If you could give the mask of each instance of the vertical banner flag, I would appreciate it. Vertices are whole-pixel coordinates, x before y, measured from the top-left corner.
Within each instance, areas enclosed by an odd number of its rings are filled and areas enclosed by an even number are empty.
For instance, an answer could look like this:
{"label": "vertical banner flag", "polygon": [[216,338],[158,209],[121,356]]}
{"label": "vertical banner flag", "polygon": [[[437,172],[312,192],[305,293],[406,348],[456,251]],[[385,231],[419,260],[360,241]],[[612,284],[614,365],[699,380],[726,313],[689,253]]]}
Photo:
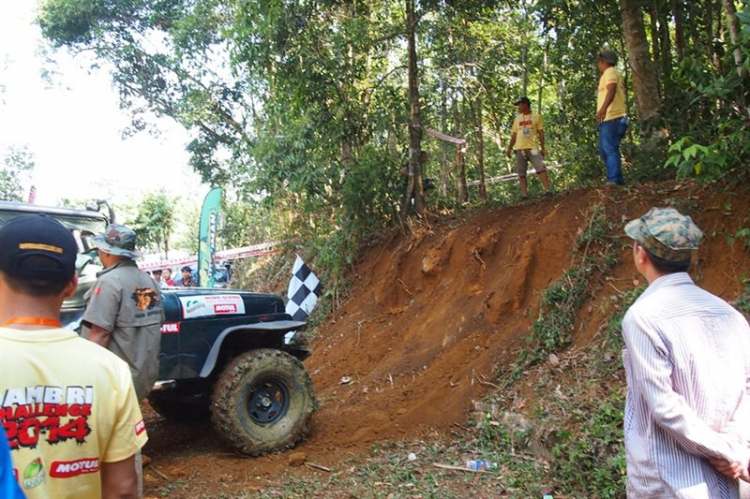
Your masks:
{"label": "vertical banner flag", "polygon": [[221,188],[213,188],[206,196],[203,203],[200,220],[199,233],[198,264],[198,285],[201,287],[213,287],[215,278],[214,275],[214,269],[216,246],[216,238],[219,220],[221,195]]}
{"label": "vertical banner flag", "polygon": [[303,261],[299,255],[297,255],[292,271],[292,276],[289,284],[288,293],[288,302],[286,308],[286,312],[295,320],[302,321],[306,319],[315,306],[321,290],[321,285],[319,280],[312,271]]}
{"label": "vertical banner flag", "polygon": [[36,203],[35,202],[36,196],[36,189],[34,185],[33,184],[30,188],[28,199],[27,203],[32,204]]}

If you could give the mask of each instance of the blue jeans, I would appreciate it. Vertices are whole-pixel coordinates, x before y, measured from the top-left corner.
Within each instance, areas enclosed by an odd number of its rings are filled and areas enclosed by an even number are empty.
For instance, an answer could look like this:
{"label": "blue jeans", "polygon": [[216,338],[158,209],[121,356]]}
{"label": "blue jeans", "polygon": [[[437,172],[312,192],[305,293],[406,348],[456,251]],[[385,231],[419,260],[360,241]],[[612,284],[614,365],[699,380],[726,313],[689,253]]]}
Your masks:
{"label": "blue jeans", "polygon": [[620,143],[627,130],[628,124],[627,117],[622,117],[600,123],[599,128],[599,155],[606,165],[607,171],[607,183],[622,185],[625,183],[622,175],[620,149]]}

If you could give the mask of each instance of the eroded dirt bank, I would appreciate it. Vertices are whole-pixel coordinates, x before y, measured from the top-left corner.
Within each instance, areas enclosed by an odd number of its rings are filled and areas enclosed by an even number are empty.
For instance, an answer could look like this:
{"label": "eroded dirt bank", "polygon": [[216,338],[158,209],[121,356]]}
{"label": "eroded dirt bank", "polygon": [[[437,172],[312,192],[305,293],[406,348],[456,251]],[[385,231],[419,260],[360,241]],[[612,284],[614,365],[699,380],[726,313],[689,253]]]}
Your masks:
{"label": "eroded dirt bank", "polygon": [[[603,204],[610,219],[623,223],[653,207],[671,205],[692,215],[707,235],[694,276],[709,290],[731,301],[741,288],[740,277],[750,276],[749,254],[740,241],[730,246],[731,237],[742,227],[750,227],[750,190],[706,189],[694,184],[667,183],[645,185],[615,192],[601,189],[579,190],[513,206],[484,210],[463,219],[451,219],[418,226],[410,236],[395,232],[382,243],[368,250],[356,265],[351,298],[321,328],[311,346],[315,354],[306,362],[320,401],[309,438],[295,450],[306,453],[309,460],[330,467],[345,457],[364,454],[373,443],[389,440],[410,440],[448,434],[454,423],[463,424],[473,409],[473,402],[480,399],[497,384],[496,367],[514,362],[540,306],[541,292],[570,267],[576,234],[588,221],[594,206]],[[303,467],[290,471],[285,454],[247,460],[229,453],[206,427],[175,424],[149,412],[147,419],[152,440],[146,449],[158,471],[173,479],[191,481],[191,490],[253,490],[275,474],[310,472]],[[590,340],[609,315],[610,295],[633,287],[637,278],[626,247],[611,274],[596,284],[595,298],[582,308],[573,341],[578,347]],[[151,470],[147,474],[147,493],[156,496],[164,492],[165,479]]]}

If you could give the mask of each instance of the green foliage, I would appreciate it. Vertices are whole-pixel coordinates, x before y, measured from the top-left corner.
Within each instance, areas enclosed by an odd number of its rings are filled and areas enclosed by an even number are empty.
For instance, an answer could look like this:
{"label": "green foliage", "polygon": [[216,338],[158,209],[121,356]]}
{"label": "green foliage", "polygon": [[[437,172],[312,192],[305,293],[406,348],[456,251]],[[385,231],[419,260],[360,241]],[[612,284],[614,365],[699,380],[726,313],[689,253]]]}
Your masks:
{"label": "green foliage", "polygon": [[[569,497],[625,498],[626,467],[622,428],[625,389],[621,353],[623,342],[621,330],[623,316],[645,288],[638,287],[612,295],[609,301],[612,313],[602,332],[601,341],[591,341],[588,346],[569,355],[565,352],[560,354],[560,363],[565,369],[538,364],[533,377],[538,380],[532,397],[528,397],[528,387],[516,386],[498,392],[486,406],[505,408],[504,417],[497,416],[501,409],[483,415],[481,424],[477,425],[476,438],[479,453],[504,464],[503,475],[507,483],[519,488],[518,497],[539,496],[539,483],[553,487],[554,494]],[[517,402],[521,395],[527,402],[523,417],[517,413]],[[509,381],[513,381],[514,373],[508,373]],[[542,467],[538,464],[543,458],[546,464]],[[505,387],[513,385],[506,380]]]}
{"label": "green foliage", "polygon": [[747,48],[750,44],[750,2],[743,0],[743,9],[737,13],[741,28],[738,46],[744,57],[743,76],[738,76],[733,58],[735,47],[728,47],[723,53],[719,71],[707,71],[704,54],[696,53],[682,60],[674,72],[673,79],[681,86],[683,103],[690,109],[689,114],[675,115],[673,125],[677,138],[668,150],[671,154],[664,167],[676,166],[679,178],[693,176],[705,180],[713,180],[739,168],[747,173],[750,162],[750,121],[747,114],[747,103],[750,99],[750,86],[748,82],[750,71],[750,52]]}
{"label": "green foliage", "polygon": [[743,291],[740,293],[738,295],[734,302],[734,306],[743,313],[746,317],[750,316],[750,281],[747,277],[743,277],[741,280]]}
{"label": "green foliage", "polygon": [[3,167],[0,171],[0,200],[9,201],[25,201],[24,182],[30,177],[35,165],[35,161],[33,153],[28,149],[28,145],[21,147],[9,147],[5,152],[3,158]]}
{"label": "green foliage", "polygon": [[[404,2],[307,2],[283,0],[177,0],[150,2],[127,0],[43,0],[38,20],[47,41],[74,52],[89,50],[111,70],[123,107],[132,112],[131,134],[151,127],[149,112],[174,118],[192,133],[190,165],[211,185],[231,188],[247,207],[237,207],[227,219],[225,237],[234,242],[293,235],[294,243],[323,258],[333,280],[340,280],[357,247],[395,220],[404,188],[398,170],[407,155],[408,113]],[[465,140],[465,178],[470,181],[480,178],[479,151],[482,145],[485,177],[507,174],[506,148],[515,97],[525,92],[545,118],[549,161],[566,164],[552,174],[555,190],[601,182],[604,170],[598,152],[595,101],[598,51],[604,46],[618,51],[632,103],[632,79],[626,55],[619,1],[611,0],[508,2],[442,2],[427,0],[416,3],[418,22],[416,28],[423,148],[432,153],[428,171],[435,179],[444,144],[425,133],[434,129]],[[658,166],[668,163],[666,172],[712,178],[749,163],[750,134],[746,111],[749,85],[733,71],[732,47],[720,41],[716,6],[694,5],[688,14],[674,11],[684,3],[661,2],[643,7],[647,30],[657,62],[663,101],[661,139],[638,135],[637,116],[623,147],[627,180],[644,180],[665,174]],[[428,207],[446,213],[483,203],[478,189],[470,188],[468,206],[457,196],[460,179],[453,143],[447,146],[446,193],[428,192]],[[490,203],[504,203],[518,196],[513,184],[489,185]],[[747,1],[738,15],[743,25],[741,48],[748,67]],[[680,49],[672,20],[680,14],[682,34]]]}
{"label": "green foliage", "polygon": [[134,218],[126,223],[136,232],[139,249],[155,250],[159,252],[163,251],[167,259],[170,247],[169,241],[173,231],[175,207],[172,201],[163,190],[156,193],[150,193],[146,195],[137,207],[137,213]]}
{"label": "green foliage", "polygon": [[622,434],[623,398],[615,392],[611,397],[595,401],[589,405],[576,407],[574,419],[578,426],[577,431],[559,430],[553,436],[557,442],[552,449],[553,462],[552,473],[562,490],[573,490],[585,497],[590,497],[595,494],[603,498],[625,498],[626,466]]}

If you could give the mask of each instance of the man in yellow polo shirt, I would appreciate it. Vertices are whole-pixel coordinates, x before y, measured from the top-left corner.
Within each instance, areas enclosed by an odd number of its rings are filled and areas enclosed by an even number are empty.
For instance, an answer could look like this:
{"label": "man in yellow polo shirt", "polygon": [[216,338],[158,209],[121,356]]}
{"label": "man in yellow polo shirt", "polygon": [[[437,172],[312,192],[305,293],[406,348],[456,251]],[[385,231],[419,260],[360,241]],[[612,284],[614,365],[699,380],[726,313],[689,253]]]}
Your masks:
{"label": "man in yellow polo shirt", "polygon": [[545,147],[544,123],[541,115],[532,111],[530,100],[526,97],[522,97],[515,102],[519,113],[513,121],[511,138],[506,154],[509,159],[515,150],[516,167],[523,200],[528,198],[526,173],[529,161],[533,164],[546,192],[546,196],[551,194],[546,168],[543,158],[546,154]]}
{"label": "man in yellow polo shirt", "polygon": [[26,215],[9,220],[0,229],[0,422],[9,441],[15,476],[28,499],[68,499],[109,497],[136,497],[139,489],[134,455],[148,440],[128,365],[112,353],[60,326],[60,308],[64,299],[74,294],[78,282],[75,265],[78,248],[73,235],[60,223],[44,215]]}
{"label": "man in yellow polo shirt", "polygon": [[607,185],[624,185],[624,180],[621,168],[620,143],[626,132],[628,125],[627,112],[625,100],[625,85],[622,77],[615,67],[617,63],[617,54],[609,49],[599,53],[598,68],[601,75],[598,82],[597,105],[597,120],[599,124],[599,153],[607,168]]}

